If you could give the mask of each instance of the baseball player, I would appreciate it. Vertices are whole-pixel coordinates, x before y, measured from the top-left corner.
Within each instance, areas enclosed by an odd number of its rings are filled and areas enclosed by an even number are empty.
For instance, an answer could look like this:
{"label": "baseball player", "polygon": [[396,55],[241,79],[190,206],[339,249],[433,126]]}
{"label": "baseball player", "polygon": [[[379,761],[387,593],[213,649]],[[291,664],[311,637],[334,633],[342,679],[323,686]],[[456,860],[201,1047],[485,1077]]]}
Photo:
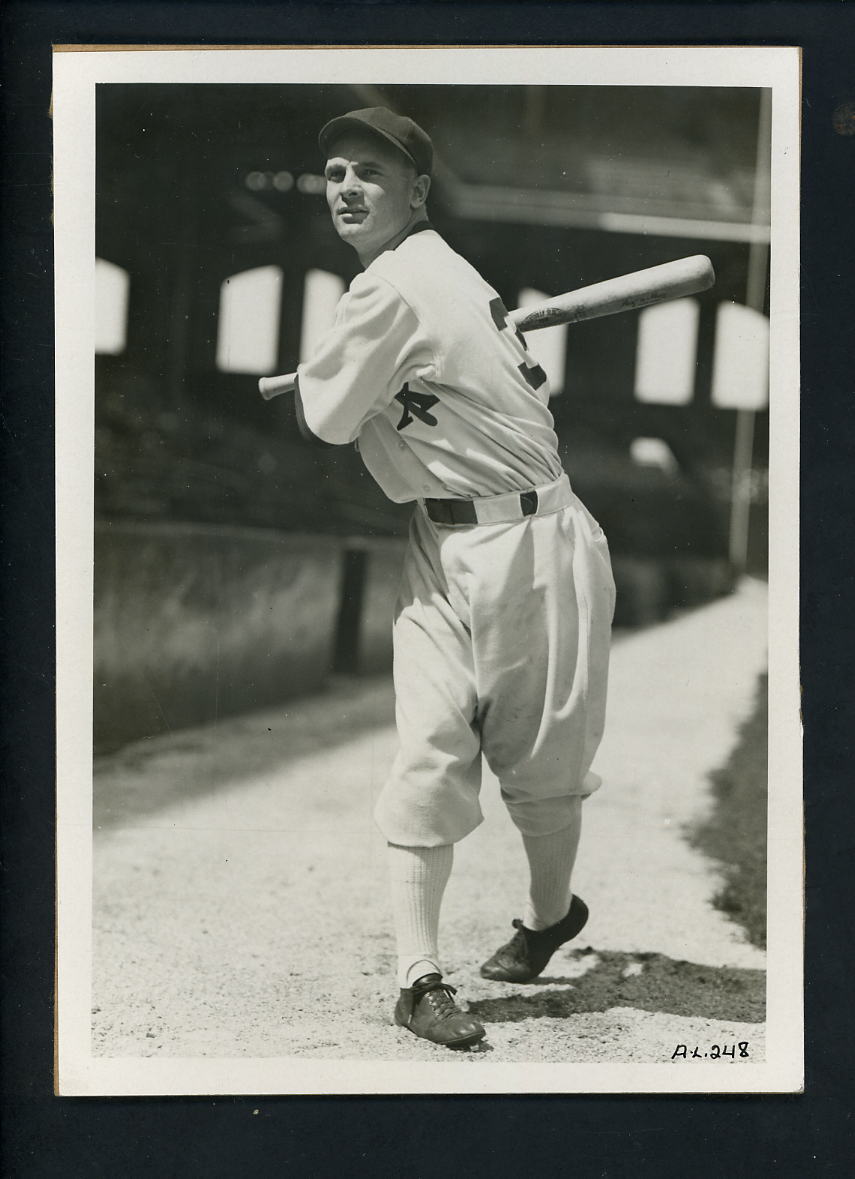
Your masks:
{"label": "baseball player", "polygon": [[440,905],[452,866],[453,847],[482,821],[479,799],[482,754],[497,777],[511,818],[519,829],[530,869],[530,893],[513,937],[480,967],[486,978],[522,982],[538,976],[557,947],[580,932],[588,910],[569,888],[579,838],[582,800],[600,784],[589,770],[603,730],[614,585],[605,535],[574,493],[560,465],[545,373],[534,361],[495,290],[432,229],[426,210],[433,154],[430,138],[417,124],[384,108],[368,108],[333,119],[320,132],[330,213],[340,238],[355,249],[364,268],[341,299],[333,327],[296,374],[297,413],[303,433],[330,444],[356,443],[367,468],[391,501],[415,502],[394,625],[394,677],[399,750],[376,807],[375,818],[387,841],[400,992],[393,1018],[417,1036],[450,1047],[469,1047],[486,1034],[479,1021],[456,1005],[437,949]]}

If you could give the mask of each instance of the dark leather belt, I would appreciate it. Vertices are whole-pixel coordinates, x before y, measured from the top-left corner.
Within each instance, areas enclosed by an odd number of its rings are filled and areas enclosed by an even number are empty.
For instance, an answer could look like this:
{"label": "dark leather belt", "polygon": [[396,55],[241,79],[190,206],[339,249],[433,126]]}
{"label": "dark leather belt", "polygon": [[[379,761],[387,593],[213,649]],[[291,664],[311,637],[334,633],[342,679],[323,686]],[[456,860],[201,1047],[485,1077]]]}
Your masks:
{"label": "dark leather belt", "polygon": [[[428,517],[435,523],[446,525],[467,525],[479,523],[477,508],[477,501],[453,499],[424,499],[424,506]],[[520,512],[523,517],[536,514],[538,506],[538,494],[535,489],[519,493]]]}

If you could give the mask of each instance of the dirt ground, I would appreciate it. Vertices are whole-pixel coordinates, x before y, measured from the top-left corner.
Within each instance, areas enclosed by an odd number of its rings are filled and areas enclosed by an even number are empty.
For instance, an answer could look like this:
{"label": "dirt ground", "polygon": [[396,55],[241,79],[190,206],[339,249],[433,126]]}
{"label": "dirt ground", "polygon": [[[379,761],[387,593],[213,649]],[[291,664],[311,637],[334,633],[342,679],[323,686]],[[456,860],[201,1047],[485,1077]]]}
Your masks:
{"label": "dirt ground", "polygon": [[394,952],[384,879],[384,846],[370,814],[395,748],[390,681],[340,681],[321,697],[128,746],[96,764],[93,1007],[93,1052],[106,1057],[299,1057],[363,1061],[438,1060],[476,1069],[492,1062],[670,1062],[677,1046],[748,1045],[721,1065],[764,1059],[765,956],[711,903],[722,882],[717,864],[691,845],[685,834],[711,807],[709,775],[728,759],[766,663],[766,588],[750,579],[726,599],[615,642],[607,733],[595,767],[606,783],[587,803],[574,885],[592,912],[581,936],[556,954],[543,977],[526,987],[481,980],[477,966],[510,934],[509,921],[522,912],[526,882],[522,847],[489,776],[482,791],[486,822],[456,849],[455,869],[444,904],[441,948],[448,978],[489,1029],[481,1049],[451,1054],[392,1026]]}

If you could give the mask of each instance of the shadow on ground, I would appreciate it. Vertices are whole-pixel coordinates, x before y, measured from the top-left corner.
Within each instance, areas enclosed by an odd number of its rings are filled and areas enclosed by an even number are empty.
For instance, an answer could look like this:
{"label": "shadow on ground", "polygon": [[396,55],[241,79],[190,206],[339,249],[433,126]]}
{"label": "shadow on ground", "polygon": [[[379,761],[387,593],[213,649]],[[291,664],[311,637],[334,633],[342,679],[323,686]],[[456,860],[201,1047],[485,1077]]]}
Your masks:
{"label": "shadow on ground", "polygon": [[675,960],[661,954],[579,950],[571,956],[577,967],[592,962],[584,973],[564,976],[543,976],[508,996],[470,1001],[467,1008],[474,1014],[492,1023],[515,1022],[540,1017],[561,1018],[587,1012],[601,1012],[618,1007],[719,1021],[759,1023],[765,1019],[765,972],[760,970],[709,966]]}
{"label": "shadow on ground", "polygon": [[95,758],[93,813],[95,829],[130,824],[180,800],[210,795],[239,781],[272,772],[280,772],[289,762],[340,746],[371,729],[394,724],[394,699],[390,675],[367,678],[336,677],[322,694],[284,702],[280,707],[229,718],[203,726],[145,738]]}

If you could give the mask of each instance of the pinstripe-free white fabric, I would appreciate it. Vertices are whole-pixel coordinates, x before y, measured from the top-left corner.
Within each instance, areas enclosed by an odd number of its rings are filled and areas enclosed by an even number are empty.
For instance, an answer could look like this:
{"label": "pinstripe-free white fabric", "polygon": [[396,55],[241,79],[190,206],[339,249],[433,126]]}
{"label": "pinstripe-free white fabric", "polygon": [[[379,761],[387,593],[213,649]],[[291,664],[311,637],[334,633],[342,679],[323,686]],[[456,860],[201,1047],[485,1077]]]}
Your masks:
{"label": "pinstripe-free white fabric", "polygon": [[614,587],[606,536],[573,493],[568,506],[509,523],[448,526],[434,524],[420,507],[414,513],[394,627],[394,670],[399,752],[375,810],[378,826],[390,842],[413,846],[435,846],[460,840],[482,821],[479,799],[482,753],[499,780],[510,816],[524,834],[540,835],[559,830],[572,822],[572,798],[591,794],[600,784],[590,768],[603,732]]}
{"label": "pinstripe-free white fabric", "polygon": [[311,430],[327,442],[341,444],[357,440],[363,462],[388,498],[399,503],[425,497],[469,498],[522,490],[557,478],[561,472],[545,374],[535,364],[521,334],[516,333],[495,290],[433,230],[427,228],[382,254],[355,278],[338,305],[334,327],[298,371],[304,415]]}

